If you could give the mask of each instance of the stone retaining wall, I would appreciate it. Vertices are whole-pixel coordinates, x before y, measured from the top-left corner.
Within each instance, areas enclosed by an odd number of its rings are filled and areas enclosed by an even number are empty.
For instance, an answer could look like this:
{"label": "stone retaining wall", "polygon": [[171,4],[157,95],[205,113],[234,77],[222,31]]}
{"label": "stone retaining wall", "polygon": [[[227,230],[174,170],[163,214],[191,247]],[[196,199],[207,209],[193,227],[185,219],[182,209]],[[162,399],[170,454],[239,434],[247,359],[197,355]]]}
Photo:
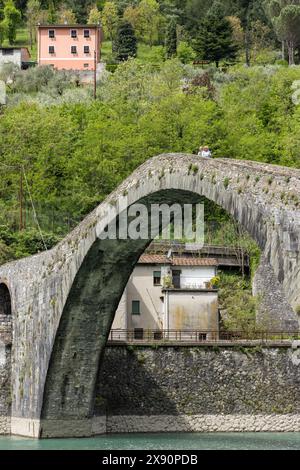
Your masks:
{"label": "stone retaining wall", "polygon": [[1,316],[0,317],[0,435],[10,434],[10,425],[11,403],[11,322]]}
{"label": "stone retaining wall", "polygon": [[138,432],[166,432],[181,431],[185,432],[248,431],[300,431],[300,349],[293,349],[289,347],[190,347],[143,347],[107,346],[102,367],[99,374],[97,389],[96,407],[107,403],[107,433]]}
{"label": "stone retaining wall", "polygon": [[108,416],[106,431],[108,434],[113,433],[156,433],[185,432],[300,432],[300,415],[193,415],[189,416],[185,415],[180,415],[176,416]]}

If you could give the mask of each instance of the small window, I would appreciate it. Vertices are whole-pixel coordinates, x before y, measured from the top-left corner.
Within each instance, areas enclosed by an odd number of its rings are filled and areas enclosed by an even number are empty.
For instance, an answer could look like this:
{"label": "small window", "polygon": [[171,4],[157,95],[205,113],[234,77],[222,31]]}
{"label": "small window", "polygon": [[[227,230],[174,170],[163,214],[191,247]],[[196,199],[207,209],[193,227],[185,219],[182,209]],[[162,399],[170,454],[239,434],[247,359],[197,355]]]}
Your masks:
{"label": "small window", "polygon": [[85,63],[84,66],[84,68],[88,68],[89,66],[89,64]]}
{"label": "small window", "polygon": [[137,340],[143,340],[144,336],[144,330],[141,328],[138,328],[134,329],[134,339]]}
{"label": "small window", "polygon": [[3,49],[2,52],[3,55],[13,55],[13,51],[14,53],[13,49]]}
{"label": "small window", "polygon": [[173,270],[172,272],[173,284],[174,288],[179,289],[181,288],[181,271],[179,270]]}
{"label": "small window", "polygon": [[84,38],[90,38],[90,30],[84,30]]}
{"label": "small window", "polygon": [[161,284],[161,271],[154,271],[153,274],[153,282],[154,286],[160,286]]}
{"label": "small window", "polygon": [[75,39],[77,38],[77,30],[71,30],[71,37]]}
{"label": "small window", "polygon": [[140,315],[140,301],[132,301],[132,315]]}
{"label": "small window", "polygon": [[84,52],[85,54],[89,54],[90,52],[90,47],[88,46],[84,46]]}
{"label": "small window", "polygon": [[77,54],[77,47],[75,46],[71,46],[71,53],[73,54]]}
{"label": "small window", "polygon": [[49,38],[53,38],[51,39],[55,38],[55,30],[49,30],[48,32]]}
{"label": "small window", "polygon": [[54,46],[49,46],[49,54],[54,54],[55,53],[55,49]]}

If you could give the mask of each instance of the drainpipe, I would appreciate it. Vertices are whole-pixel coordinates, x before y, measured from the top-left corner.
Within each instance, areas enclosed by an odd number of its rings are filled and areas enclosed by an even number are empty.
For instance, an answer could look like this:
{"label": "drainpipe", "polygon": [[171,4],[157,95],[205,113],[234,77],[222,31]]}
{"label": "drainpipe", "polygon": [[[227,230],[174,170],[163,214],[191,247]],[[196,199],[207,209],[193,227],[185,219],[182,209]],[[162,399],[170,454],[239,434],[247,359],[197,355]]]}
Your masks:
{"label": "drainpipe", "polygon": [[37,53],[38,67],[40,64],[40,29],[38,26],[38,36],[37,34],[38,42],[38,55]]}

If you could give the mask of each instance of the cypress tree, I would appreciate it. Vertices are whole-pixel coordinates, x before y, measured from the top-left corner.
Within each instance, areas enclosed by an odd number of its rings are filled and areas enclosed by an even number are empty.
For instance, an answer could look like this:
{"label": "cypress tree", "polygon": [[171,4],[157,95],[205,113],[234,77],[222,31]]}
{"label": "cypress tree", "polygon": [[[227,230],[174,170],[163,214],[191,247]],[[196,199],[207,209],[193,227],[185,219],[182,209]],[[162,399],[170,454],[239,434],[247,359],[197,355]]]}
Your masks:
{"label": "cypress tree", "polygon": [[129,22],[122,22],[119,26],[117,31],[115,43],[114,48],[116,55],[117,60],[122,61],[126,61],[130,57],[136,57],[137,53],[137,41],[134,30],[132,26]]}
{"label": "cypress tree", "polygon": [[232,34],[232,28],[228,20],[224,16],[220,10],[214,9],[209,12],[202,22],[197,36],[193,43],[193,48],[197,53],[199,59],[211,61],[215,62],[218,68],[221,59],[235,59],[237,52],[237,46],[234,44]]}
{"label": "cypress tree", "polygon": [[168,58],[170,58],[176,56],[177,52],[177,24],[175,20],[175,18],[172,18],[169,23],[167,28],[166,35],[165,43],[166,45],[166,53]]}

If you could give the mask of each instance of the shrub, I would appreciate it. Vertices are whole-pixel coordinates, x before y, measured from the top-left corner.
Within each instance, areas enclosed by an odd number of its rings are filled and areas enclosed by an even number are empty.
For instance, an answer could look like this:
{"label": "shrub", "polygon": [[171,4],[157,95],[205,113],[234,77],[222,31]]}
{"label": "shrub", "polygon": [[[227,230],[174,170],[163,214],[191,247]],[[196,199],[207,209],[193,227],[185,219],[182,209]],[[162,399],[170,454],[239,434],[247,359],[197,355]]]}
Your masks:
{"label": "shrub", "polygon": [[196,55],[192,47],[186,42],[180,42],[180,43],[177,49],[177,56],[180,61],[185,64],[186,64],[190,63],[194,61],[196,57]]}

